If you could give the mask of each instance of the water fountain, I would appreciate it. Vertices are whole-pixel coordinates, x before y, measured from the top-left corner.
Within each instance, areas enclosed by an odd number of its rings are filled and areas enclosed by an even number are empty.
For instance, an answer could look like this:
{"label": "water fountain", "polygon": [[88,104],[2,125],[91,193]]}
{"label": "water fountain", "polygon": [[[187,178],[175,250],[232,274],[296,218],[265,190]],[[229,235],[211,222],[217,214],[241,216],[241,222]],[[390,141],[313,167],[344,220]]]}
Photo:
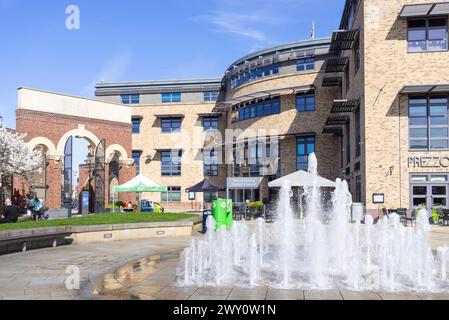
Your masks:
{"label": "water fountain", "polygon": [[[434,292],[449,291],[449,284],[447,274],[447,264],[449,260],[449,247],[439,247],[435,257],[432,252],[429,239],[430,229],[427,211],[422,209],[417,215],[416,228],[405,228],[400,222],[399,216],[394,214],[379,220],[375,225],[372,216],[366,216],[363,227],[360,221],[351,222],[352,199],[346,182],[338,179],[332,197],[332,209],[325,209],[320,190],[316,183],[309,187],[304,188],[305,208],[305,220],[296,219],[291,205],[292,191],[289,184],[285,183],[280,191],[276,222],[272,226],[260,218],[255,224],[249,224],[245,221],[236,221],[232,229],[215,231],[215,221],[210,217],[207,222],[208,232],[203,240],[193,241],[190,247],[184,250],[178,269],[178,286],[209,286],[216,287],[227,286],[252,287],[263,286],[286,289],[320,289],[343,288],[358,291],[368,290]],[[309,158],[309,172],[318,177],[317,160],[314,154]]]}

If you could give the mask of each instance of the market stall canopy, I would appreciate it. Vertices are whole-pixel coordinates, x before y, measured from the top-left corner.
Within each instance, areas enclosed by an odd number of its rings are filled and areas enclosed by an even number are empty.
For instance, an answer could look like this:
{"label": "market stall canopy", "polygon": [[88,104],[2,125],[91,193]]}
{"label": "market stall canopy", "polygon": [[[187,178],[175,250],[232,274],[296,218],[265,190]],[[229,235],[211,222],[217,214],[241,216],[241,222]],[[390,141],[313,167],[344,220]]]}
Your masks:
{"label": "market stall canopy", "polygon": [[151,192],[167,192],[167,186],[160,185],[153,181],[143,175],[139,175],[125,184],[114,187],[114,193],[118,193]]}
{"label": "market stall canopy", "polygon": [[223,189],[211,183],[209,180],[206,179],[196,185],[186,189],[187,192],[199,193],[206,192],[215,192],[222,191]]}
{"label": "market stall canopy", "polygon": [[313,174],[303,171],[298,171],[296,172],[273,181],[269,183],[269,188],[281,188],[286,180],[288,181],[291,187],[310,187],[315,185],[319,187],[323,187],[336,188],[336,183],[334,182],[319,176],[314,176]]}

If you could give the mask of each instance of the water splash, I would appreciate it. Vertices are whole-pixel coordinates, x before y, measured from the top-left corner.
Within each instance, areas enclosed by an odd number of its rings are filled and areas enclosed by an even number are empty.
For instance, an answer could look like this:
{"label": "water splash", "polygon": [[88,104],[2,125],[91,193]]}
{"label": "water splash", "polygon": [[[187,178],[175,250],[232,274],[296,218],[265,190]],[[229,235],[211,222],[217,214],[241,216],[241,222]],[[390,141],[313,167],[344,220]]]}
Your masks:
{"label": "water splash", "polygon": [[[202,240],[195,241],[181,254],[181,262],[178,267],[178,286],[208,286],[219,287],[226,286],[249,287],[264,286],[287,289],[297,288],[306,289],[319,289],[342,288],[359,291],[369,290],[434,292],[449,291],[448,273],[449,246],[438,248],[436,258],[432,252],[430,242],[430,228],[427,210],[422,210],[418,213],[416,228],[407,228],[402,224],[398,215],[383,218],[375,224],[373,218],[368,215],[363,226],[360,222],[352,223],[351,218],[352,199],[346,181],[337,180],[330,207],[323,203],[321,191],[316,182],[318,176],[316,156],[311,154],[309,170],[315,180],[311,186],[304,188],[304,208],[305,220],[297,220],[291,205],[292,190],[288,183],[284,184],[280,191],[276,222],[273,226],[260,219],[254,224],[249,224],[245,221],[236,221],[232,229],[215,232],[215,221],[210,217],[207,222],[208,232]],[[330,211],[326,212],[328,206]]]}

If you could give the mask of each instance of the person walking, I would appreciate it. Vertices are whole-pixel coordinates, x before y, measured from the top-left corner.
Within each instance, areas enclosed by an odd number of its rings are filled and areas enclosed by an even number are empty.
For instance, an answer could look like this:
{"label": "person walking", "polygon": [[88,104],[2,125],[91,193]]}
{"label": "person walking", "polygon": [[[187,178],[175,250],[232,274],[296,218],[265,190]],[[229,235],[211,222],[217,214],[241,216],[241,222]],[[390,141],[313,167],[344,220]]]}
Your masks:
{"label": "person walking", "polygon": [[6,199],[5,204],[6,205],[4,209],[3,217],[0,220],[0,224],[9,223],[17,223],[19,216],[19,211],[17,207],[18,206],[13,205],[10,199]]}

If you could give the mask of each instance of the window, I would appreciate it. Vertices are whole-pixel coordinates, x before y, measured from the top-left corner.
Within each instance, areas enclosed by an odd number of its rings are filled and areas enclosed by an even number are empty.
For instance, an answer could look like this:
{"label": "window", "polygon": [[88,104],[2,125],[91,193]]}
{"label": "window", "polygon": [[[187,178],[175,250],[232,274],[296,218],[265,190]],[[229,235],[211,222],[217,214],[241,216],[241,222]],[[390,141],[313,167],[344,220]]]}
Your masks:
{"label": "window", "polygon": [[356,112],[355,110],[355,123],[356,127],[355,134],[356,134],[355,138],[356,146],[356,158],[357,158],[361,156],[361,143],[362,145],[361,136],[361,115],[360,108],[357,108]]}
{"label": "window", "polygon": [[204,176],[218,176],[218,163],[219,161],[218,156],[218,152],[214,150],[205,150],[203,154],[203,156]]}
{"label": "window", "polygon": [[243,71],[238,74],[234,75],[231,79],[231,89],[234,89],[238,87],[247,83],[247,82],[256,80],[260,78],[279,74],[279,63],[274,63],[274,64],[256,68],[255,69]]}
{"label": "window", "polygon": [[181,102],[181,93],[163,93],[162,96],[162,103],[177,103]]}
{"label": "window", "polygon": [[313,92],[309,92],[307,93],[301,93],[297,94],[296,101],[296,107],[298,112],[316,111],[315,100],[315,93]]}
{"label": "window", "polygon": [[350,86],[350,80],[351,82],[350,75],[350,71],[349,64],[348,64],[345,69],[345,86],[346,94],[349,90]]}
{"label": "window", "polygon": [[357,11],[359,0],[351,0],[347,3],[350,3],[350,7],[349,8],[347,17],[345,19],[344,25],[343,29],[344,29],[348,30],[352,28]]}
{"label": "window", "polygon": [[161,195],[161,201],[164,202],[181,202],[181,187],[168,187],[167,190],[167,192],[162,192]]}
{"label": "window", "polygon": [[126,95],[121,95],[121,98],[122,104],[139,104],[140,102],[140,95],[138,94],[124,94]]}
{"label": "window", "polygon": [[208,92],[204,92],[204,101],[206,102],[210,102],[217,101],[219,93],[218,91],[212,91]]}
{"label": "window", "polygon": [[427,150],[449,149],[449,132],[448,109],[448,96],[430,95],[432,96],[418,96],[409,98],[409,139],[410,149]]}
{"label": "window", "polygon": [[132,133],[135,134],[139,134],[140,132],[140,127],[142,119],[140,118],[132,118]]}
{"label": "window", "polygon": [[181,127],[182,119],[180,118],[162,118],[161,121],[161,127],[162,133],[178,133],[181,131]]}
{"label": "window", "polygon": [[312,136],[303,136],[301,137],[297,137],[297,158],[296,162],[297,170],[301,170],[308,171],[309,155],[315,152],[316,137]]}
{"label": "window", "polygon": [[162,166],[161,170],[162,176],[181,176],[181,165],[182,151],[180,150],[170,150],[168,151],[162,151],[161,154],[161,162]]}
{"label": "window", "polygon": [[299,72],[313,70],[315,69],[315,58],[313,57],[309,57],[311,58],[306,58],[298,59],[297,62],[297,71]]}
{"label": "window", "polygon": [[242,121],[259,117],[272,115],[281,113],[281,103],[279,97],[269,99],[256,101],[247,104],[239,109],[238,120]]}
{"label": "window", "polygon": [[140,166],[142,151],[140,151],[134,150],[136,151],[132,151],[132,157],[134,161],[136,168],[136,175],[139,175],[140,173]]}
{"label": "window", "polygon": [[448,31],[447,26],[447,18],[430,18],[428,19],[412,19],[408,20],[408,52],[438,51],[443,51],[448,49],[447,40],[447,35]]}
{"label": "window", "polygon": [[218,193],[216,192],[204,192],[204,202],[207,203],[212,203],[214,201],[218,199]]}
{"label": "window", "polygon": [[351,161],[351,136],[350,127],[350,123],[349,121],[346,127],[346,164],[349,164]]}
{"label": "window", "polygon": [[357,203],[363,202],[362,201],[362,178],[361,176],[357,176],[356,179],[356,192],[355,199]]}
{"label": "window", "polygon": [[204,117],[203,120],[203,125],[204,131],[215,131],[219,129],[218,118],[219,117]]}
{"label": "window", "polygon": [[361,57],[360,44],[358,40],[355,46],[354,53],[354,67],[355,73],[357,73],[361,65]]}

